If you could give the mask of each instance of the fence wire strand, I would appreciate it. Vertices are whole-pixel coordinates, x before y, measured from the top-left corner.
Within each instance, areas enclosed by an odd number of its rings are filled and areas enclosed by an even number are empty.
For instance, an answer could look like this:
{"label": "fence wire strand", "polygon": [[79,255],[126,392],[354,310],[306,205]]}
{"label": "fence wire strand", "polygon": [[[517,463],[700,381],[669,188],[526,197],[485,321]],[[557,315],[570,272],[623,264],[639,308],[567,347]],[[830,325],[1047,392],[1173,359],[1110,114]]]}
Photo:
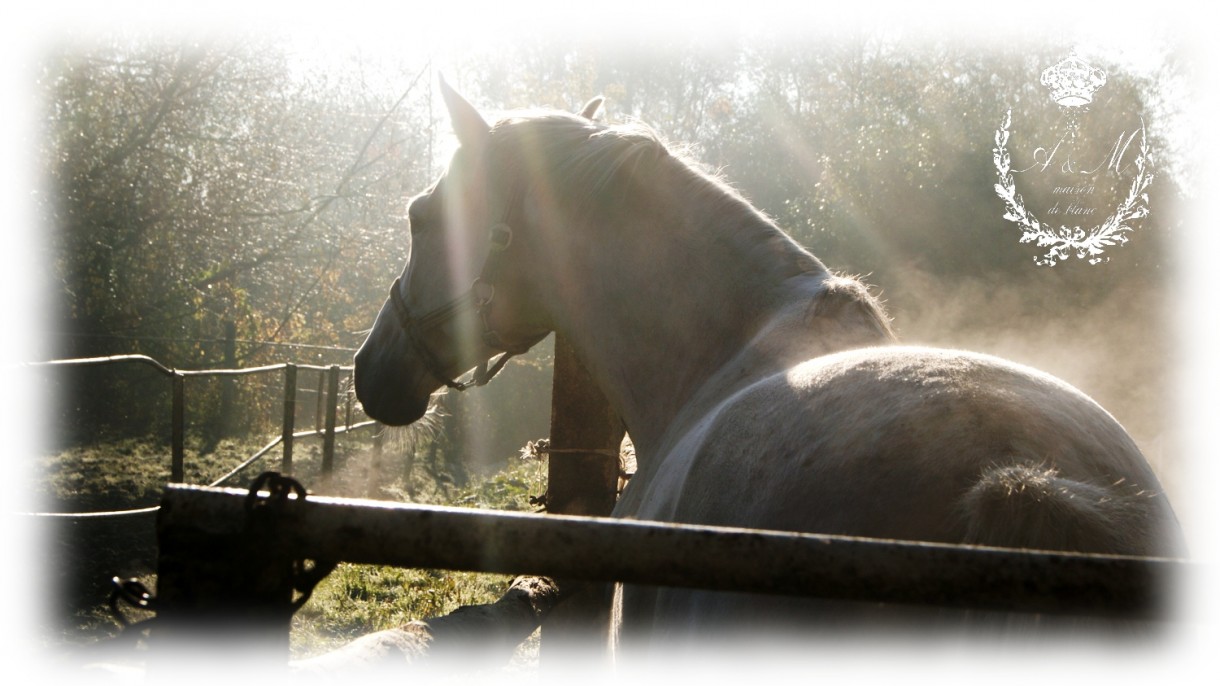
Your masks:
{"label": "fence wire strand", "polygon": [[[341,372],[350,372],[354,370],[353,366],[285,363],[255,367],[227,369],[182,370],[167,366],[149,356],[138,354],[129,354],[90,358],[77,358],[32,362],[22,365],[28,367],[74,367],[97,366],[121,363],[136,363],[150,366],[166,376],[175,377],[223,377],[244,376],[285,370],[291,366],[298,370],[316,371],[320,373],[330,372],[335,367]],[[19,515],[44,518],[115,518],[155,513],[160,509],[160,505],[121,510],[65,513],[61,512],[26,512]],[[206,486],[217,487],[232,478],[284,442],[284,436],[280,435],[225,474]],[[333,436],[379,424],[374,419],[358,423],[332,427]],[[324,437],[325,429],[315,428],[292,433],[292,438]],[[298,389],[297,392],[310,392],[309,389]]]}

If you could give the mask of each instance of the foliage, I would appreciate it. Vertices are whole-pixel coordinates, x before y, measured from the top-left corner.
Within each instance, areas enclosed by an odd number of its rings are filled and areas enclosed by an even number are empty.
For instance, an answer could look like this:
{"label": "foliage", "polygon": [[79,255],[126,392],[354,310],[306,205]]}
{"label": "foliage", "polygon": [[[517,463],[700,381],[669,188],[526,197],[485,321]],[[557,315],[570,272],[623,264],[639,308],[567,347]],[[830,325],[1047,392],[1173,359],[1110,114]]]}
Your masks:
{"label": "foliage", "polygon": [[[220,44],[179,47],[137,43],[106,46],[81,54],[68,50],[47,61],[41,81],[48,101],[44,162],[51,187],[42,208],[48,224],[56,229],[49,243],[57,280],[59,355],[83,357],[144,351],[170,366],[190,368],[281,361],[285,349],[265,345],[286,342],[350,348],[358,340],[354,332],[370,323],[381,294],[380,273],[388,281],[402,255],[393,248],[403,223],[405,195],[424,184],[420,113],[388,99],[350,99],[352,84],[319,81],[316,75],[294,74],[282,50],[241,49]],[[139,387],[104,398],[82,392],[87,421],[109,420],[137,436],[146,414],[119,421],[112,411],[140,396]],[[224,359],[220,341],[230,322],[242,344],[233,359]]]}
{"label": "foliage", "polygon": [[[64,48],[45,60],[40,78],[46,112],[44,217],[54,230],[49,245],[58,290],[57,356],[145,352],[174,367],[213,366],[283,361],[347,362],[406,254],[405,205],[444,166],[447,134],[428,62],[357,54],[325,65],[300,59],[287,43],[270,39],[241,46],[217,42],[178,46],[147,40],[116,40],[82,49]],[[848,32],[809,44],[748,38],[592,41],[548,40],[470,49],[454,63],[450,77],[487,111],[547,105],[573,111],[593,94],[606,94],[609,120],[640,118],[717,170],[836,270],[869,274],[897,310],[918,313],[940,284],[988,283],[1026,294],[1025,314],[1051,305],[1054,316],[1094,308],[1118,290],[1162,288],[1166,234],[1178,220],[1173,203],[1181,160],[1158,157],[1157,182],[1138,189],[1120,237],[1132,244],[1105,254],[1114,260],[1106,270],[1062,264],[1053,272],[1028,269],[1031,257],[994,194],[995,171],[988,154],[1002,113],[1012,110],[1011,149],[1015,158],[1043,144],[1034,133],[1056,130],[1058,113],[1036,78],[1041,69],[1066,55],[1068,46],[1045,43],[983,49],[967,44]],[[501,452],[546,432],[549,351],[540,351],[484,392],[450,399],[443,442],[430,454],[461,482],[465,468],[484,469]],[[1114,131],[1142,119],[1152,151],[1164,150],[1176,105],[1159,94],[1182,77],[1169,54],[1160,73],[1133,75],[1102,61],[1111,78],[1086,116],[1087,130]],[[140,437],[162,421],[158,404],[140,401],[164,390],[149,380],[109,379],[102,395],[88,381],[62,381],[75,413],[64,424]],[[275,421],[274,399],[228,411],[241,421],[223,422],[222,383],[195,390],[191,404],[215,438]],[[1081,138],[1079,157],[1103,155],[1112,138]],[[1022,182],[1025,204],[1045,208],[1054,199]],[[228,360],[220,341],[227,323],[236,326],[237,350]],[[899,318],[900,331],[930,333],[913,318]],[[1112,208],[1121,205],[1127,184],[1112,191]],[[287,348],[282,344],[314,344],[334,350]],[[1031,159],[1013,159],[1013,169],[1030,166]]]}

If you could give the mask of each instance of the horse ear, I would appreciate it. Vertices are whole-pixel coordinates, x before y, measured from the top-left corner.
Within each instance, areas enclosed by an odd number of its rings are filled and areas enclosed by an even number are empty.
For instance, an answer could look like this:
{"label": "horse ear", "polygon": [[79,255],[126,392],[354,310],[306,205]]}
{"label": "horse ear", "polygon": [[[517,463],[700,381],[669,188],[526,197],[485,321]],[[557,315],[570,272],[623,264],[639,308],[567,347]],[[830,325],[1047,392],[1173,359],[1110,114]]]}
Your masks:
{"label": "horse ear", "polygon": [[579,115],[592,121],[603,105],[605,98],[602,96],[596,96],[585,105]]}
{"label": "horse ear", "polygon": [[463,146],[472,147],[480,147],[486,139],[490,131],[490,127],[477,110],[445,81],[441,75],[438,79],[442,95],[459,141]]}

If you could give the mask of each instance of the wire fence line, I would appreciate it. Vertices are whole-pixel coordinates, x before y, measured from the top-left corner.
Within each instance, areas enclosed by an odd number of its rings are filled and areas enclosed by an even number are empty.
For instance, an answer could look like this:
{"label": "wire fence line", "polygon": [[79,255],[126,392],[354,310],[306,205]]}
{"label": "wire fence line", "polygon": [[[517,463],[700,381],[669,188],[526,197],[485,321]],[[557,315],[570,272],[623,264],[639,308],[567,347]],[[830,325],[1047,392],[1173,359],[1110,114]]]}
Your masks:
{"label": "wire fence line", "polygon": [[[185,445],[185,403],[184,380],[189,377],[210,377],[231,378],[273,373],[283,373],[283,414],[281,434],[227,473],[207,485],[214,488],[221,485],[278,447],[282,446],[281,472],[291,473],[295,439],[317,437],[323,439],[321,475],[326,478],[333,472],[335,439],[336,435],[380,425],[374,420],[352,421],[352,400],[350,392],[343,393],[347,400],[343,425],[338,424],[338,408],[340,392],[339,377],[355,370],[351,365],[321,365],[286,363],[243,368],[179,369],[168,366],[149,356],[140,354],[127,354],[101,357],[63,359],[24,363],[23,368],[73,368],[125,364],[137,364],[149,367],[172,380],[171,483],[184,483]],[[309,389],[297,389],[297,374],[299,370],[319,372],[317,421],[313,429],[296,431],[296,396]],[[24,514],[31,516],[57,518],[85,518],[134,516],[157,512],[159,505],[126,510],[72,513],[41,512]]]}
{"label": "wire fence line", "polygon": [[78,338],[179,343],[194,343],[217,344],[235,343],[265,347],[273,347],[304,350],[313,350],[346,353],[355,353],[357,348],[352,347],[270,341],[236,338],[206,338],[130,335],[110,333],[54,332],[50,335],[66,338]]}
{"label": "wire fence line", "polygon": [[96,366],[116,363],[133,362],[147,364],[166,376],[240,376],[284,370],[289,367],[308,370],[326,372],[333,368],[348,372],[355,368],[350,365],[316,365],[292,363],[282,363],[253,367],[226,369],[180,369],[167,366],[149,356],[140,354],[127,354],[100,357],[63,359],[26,363],[29,367],[44,366],[52,367],[87,366]]}

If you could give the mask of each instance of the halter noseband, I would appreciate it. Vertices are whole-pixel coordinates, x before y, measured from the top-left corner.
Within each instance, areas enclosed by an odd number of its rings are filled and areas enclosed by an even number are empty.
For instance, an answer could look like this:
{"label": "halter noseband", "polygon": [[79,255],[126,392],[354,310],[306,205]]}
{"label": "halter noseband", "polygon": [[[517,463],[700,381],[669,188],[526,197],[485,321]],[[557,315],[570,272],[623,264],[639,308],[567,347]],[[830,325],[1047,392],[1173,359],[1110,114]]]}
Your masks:
{"label": "halter noseband", "polygon": [[[472,387],[484,385],[501,370],[511,357],[525,352],[537,341],[515,346],[506,344],[487,322],[487,311],[494,298],[495,288],[489,279],[495,270],[494,258],[506,251],[512,240],[512,228],[502,221],[489,229],[490,241],[489,253],[484,263],[481,275],[474,281],[470,289],[446,304],[432,310],[417,318],[412,316],[401,294],[401,276],[392,285],[389,298],[409,346],[417,352],[427,371],[446,386],[460,392]],[[504,351],[489,368],[489,360],[480,362],[470,380],[458,382],[448,375],[433,352],[427,346],[421,334],[425,331],[449,322],[470,308],[479,316],[483,328],[482,341],[489,347]]]}

